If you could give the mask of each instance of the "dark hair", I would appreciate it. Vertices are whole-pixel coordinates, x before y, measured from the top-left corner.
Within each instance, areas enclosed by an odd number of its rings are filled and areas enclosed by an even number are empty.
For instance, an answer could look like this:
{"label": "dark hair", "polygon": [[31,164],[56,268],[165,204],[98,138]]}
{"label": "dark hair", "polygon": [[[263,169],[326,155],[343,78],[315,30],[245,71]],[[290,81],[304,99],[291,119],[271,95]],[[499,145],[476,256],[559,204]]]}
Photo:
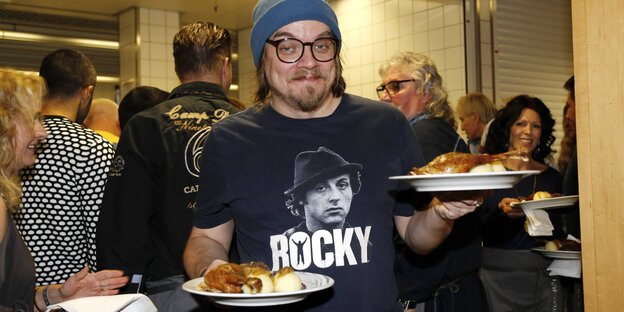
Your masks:
{"label": "dark hair", "polygon": [[[266,49],[263,49],[263,53],[256,70],[257,87],[254,102],[257,103],[261,103],[268,104],[270,96],[270,87],[267,79],[265,73],[265,65]],[[342,75],[343,69],[342,60],[340,56],[340,52],[339,50],[334,60],[336,65],[336,76],[335,80],[332,84],[331,89],[334,97],[340,97],[344,92],[346,88],[346,83]]]}
{"label": "dark hair", "polygon": [[46,99],[55,98],[68,98],[74,96],[84,88],[90,86],[95,86],[97,77],[95,68],[87,56],[78,51],[66,49],[61,49],[50,53],[43,58],[39,71],[39,75],[46,81],[47,89]]}
{"label": "dark hair", "polygon": [[176,73],[181,80],[188,75],[201,75],[207,72],[213,71],[217,71],[226,57],[231,57],[232,39],[229,31],[217,25],[210,22],[196,22],[182,27],[176,34],[173,41],[173,52]]}
{"label": "dark hair", "polygon": [[518,95],[510,100],[503,108],[498,111],[492,123],[489,128],[484,152],[490,154],[505,153],[508,149],[511,128],[521,114],[524,109],[530,109],[536,112],[540,116],[541,122],[541,135],[538,145],[532,155],[535,160],[543,163],[545,158],[554,151],[550,148],[555,140],[553,133],[555,122],[548,107],[538,98],[525,95]]}
{"label": "dark hair", "polygon": [[574,76],[571,76],[564,84],[564,89],[570,92],[570,96],[573,101],[575,101],[575,90],[574,86],[575,84],[574,80]]}
{"label": "dark hair", "polygon": [[131,117],[140,112],[156,105],[164,101],[169,97],[169,93],[158,88],[149,86],[141,86],[131,90],[124,96],[119,105],[118,112],[121,130]]}
{"label": "dark hair", "polygon": [[[298,216],[305,219],[305,213],[303,205],[299,202],[305,198],[306,194],[311,188],[314,185],[320,181],[326,180],[331,177],[339,175],[343,173],[335,174],[335,171],[334,174],[320,176],[315,178],[312,180],[307,182],[299,188],[293,191],[290,197],[286,202],[286,207],[294,216]],[[350,171],[349,174],[350,181],[353,194],[357,194],[361,187],[361,182],[360,175],[359,171]]]}

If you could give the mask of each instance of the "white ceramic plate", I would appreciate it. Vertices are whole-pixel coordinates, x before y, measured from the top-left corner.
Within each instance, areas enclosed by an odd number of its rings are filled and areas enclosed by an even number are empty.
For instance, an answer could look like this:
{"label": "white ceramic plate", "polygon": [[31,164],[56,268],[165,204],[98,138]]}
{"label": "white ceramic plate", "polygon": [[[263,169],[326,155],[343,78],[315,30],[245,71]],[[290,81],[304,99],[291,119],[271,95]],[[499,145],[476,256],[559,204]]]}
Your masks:
{"label": "white ceramic plate", "polygon": [[416,175],[409,175],[388,177],[392,180],[401,180],[410,184],[418,191],[424,192],[441,191],[458,191],[479,190],[504,189],[513,187],[518,181],[527,176],[539,173],[537,170],[528,170],[524,171],[513,171],[480,173],[468,173],[446,174]]}
{"label": "white ceramic plate", "polygon": [[264,306],[282,305],[297,302],[306,298],[310,293],[315,292],[329,288],[334,284],[334,280],[330,277],[324,275],[306,272],[296,272],[304,285],[304,289],[298,291],[288,292],[281,292],[257,294],[227,293],[210,292],[199,289],[199,284],[203,282],[203,278],[198,278],[187,281],[181,287],[186,291],[196,294],[210,297],[215,303],[230,306],[241,306],[245,307]]}
{"label": "white ceramic plate", "polygon": [[561,259],[581,259],[581,252],[579,251],[551,251],[547,250],[543,247],[538,247],[531,249],[538,252],[545,256],[550,258]]}
{"label": "white ceramic plate", "polygon": [[527,201],[516,203],[512,203],[511,206],[516,207],[531,209],[548,209],[568,207],[574,205],[578,201],[579,197],[578,195],[573,195],[569,196],[563,196],[559,197],[536,200]]}

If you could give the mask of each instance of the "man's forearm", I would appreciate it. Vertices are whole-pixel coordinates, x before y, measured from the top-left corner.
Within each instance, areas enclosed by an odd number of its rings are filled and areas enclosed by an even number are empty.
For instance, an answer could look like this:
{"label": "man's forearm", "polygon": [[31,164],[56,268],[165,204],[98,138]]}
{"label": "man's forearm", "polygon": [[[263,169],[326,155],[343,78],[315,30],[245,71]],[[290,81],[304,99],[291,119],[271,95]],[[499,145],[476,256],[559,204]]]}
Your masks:
{"label": "man's forearm", "polygon": [[192,278],[201,277],[207,270],[217,266],[220,264],[228,261],[228,251],[221,245],[219,243],[204,236],[191,236],[187,244],[184,254],[184,265],[188,275]]}
{"label": "man's forearm", "polygon": [[422,211],[418,211],[410,218],[405,235],[405,240],[408,246],[415,252],[421,254],[428,254],[441,244],[451,232],[454,220],[445,219],[436,213],[434,205],[441,204],[435,198],[428,209]]}

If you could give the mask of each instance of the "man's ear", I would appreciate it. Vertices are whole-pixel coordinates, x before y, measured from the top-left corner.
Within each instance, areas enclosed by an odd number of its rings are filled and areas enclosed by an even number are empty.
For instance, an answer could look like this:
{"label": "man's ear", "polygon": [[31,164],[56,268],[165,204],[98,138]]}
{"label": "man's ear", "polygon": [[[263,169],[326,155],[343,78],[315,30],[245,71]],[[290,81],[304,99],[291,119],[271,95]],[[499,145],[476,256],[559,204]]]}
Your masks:
{"label": "man's ear", "polygon": [[225,57],[223,61],[221,72],[221,84],[224,88],[226,92],[228,91],[232,82],[232,66],[230,57]]}
{"label": "man's ear", "polygon": [[91,85],[84,87],[81,91],[81,101],[84,101],[89,99],[93,94],[95,86]]}

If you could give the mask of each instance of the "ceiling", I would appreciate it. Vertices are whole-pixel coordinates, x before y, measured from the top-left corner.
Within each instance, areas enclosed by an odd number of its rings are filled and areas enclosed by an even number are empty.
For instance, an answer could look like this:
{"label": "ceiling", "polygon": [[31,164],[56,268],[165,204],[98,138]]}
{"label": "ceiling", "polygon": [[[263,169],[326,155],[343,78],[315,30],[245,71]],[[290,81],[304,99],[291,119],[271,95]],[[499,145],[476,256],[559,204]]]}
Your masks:
{"label": "ceiling", "polygon": [[238,30],[251,27],[251,12],[258,0],[0,0],[0,65],[28,71],[37,71],[42,58],[51,51],[62,48],[75,48],[86,54],[93,62],[100,76],[119,77],[119,51],[87,46],[76,47],[65,42],[53,41],[48,42],[8,39],[1,36],[3,30],[52,36],[52,38],[86,38],[113,41],[118,41],[118,29],[117,14],[131,7],[156,9],[180,12],[180,24],[184,25],[197,21],[210,21],[231,30]]}
{"label": "ceiling", "polygon": [[114,18],[119,13],[130,7],[138,7],[181,12],[180,16],[182,25],[198,21],[210,21],[229,29],[236,30],[247,28],[252,26],[251,13],[257,0],[0,0],[0,9],[25,10],[43,13],[98,19],[107,19]]}

